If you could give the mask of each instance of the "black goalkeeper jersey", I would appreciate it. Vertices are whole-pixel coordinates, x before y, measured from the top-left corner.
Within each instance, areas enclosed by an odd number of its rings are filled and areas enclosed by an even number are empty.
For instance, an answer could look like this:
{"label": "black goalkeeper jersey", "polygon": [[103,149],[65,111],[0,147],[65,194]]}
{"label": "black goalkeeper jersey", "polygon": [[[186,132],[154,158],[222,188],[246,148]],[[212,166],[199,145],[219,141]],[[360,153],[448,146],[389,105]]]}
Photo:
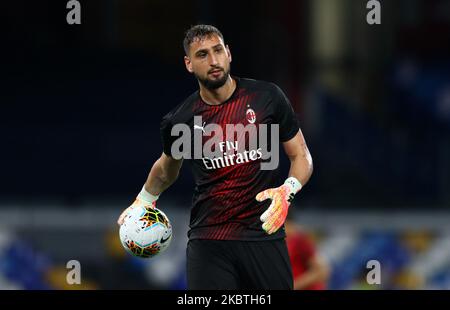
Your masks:
{"label": "black goalkeeper jersey", "polygon": [[[235,91],[228,100],[218,105],[209,105],[202,100],[198,90],[164,117],[161,123],[161,131],[164,153],[172,157],[172,147],[179,137],[171,132],[176,124],[183,124],[191,130],[192,159],[188,159],[191,164],[195,183],[188,236],[191,239],[240,240],[258,240],[277,239],[285,237],[284,227],[269,236],[261,227],[260,215],[270,206],[270,199],[263,202],[256,202],[255,197],[259,192],[268,188],[280,186],[283,179],[278,179],[278,168],[271,170],[261,170],[261,163],[268,159],[261,159],[261,150],[257,148],[253,150],[247,145],[245,151],[235,155],[230,155],[234,140],[226,136],[226,124],[244,125],[254,124],[259,134],[259,125],[279,124],[279,142],[285,142],[294,137],[299,130],[298,122],[290,102],[279,87],[272,83],[234,77],[237,84]],[[207,133],[204,128],[209,124],[216,124],[224,128],[223,141],[221,148],[222,155],[214,159],[204,156],[194,158],[195,143],[194,136],[200,134],[202,147],[216,134]],[[194,117],[201,117],[202,124],[194,123]],[[269,134],[268,145],[271,150]],[[225,144],[225,140],[231,140]]]}

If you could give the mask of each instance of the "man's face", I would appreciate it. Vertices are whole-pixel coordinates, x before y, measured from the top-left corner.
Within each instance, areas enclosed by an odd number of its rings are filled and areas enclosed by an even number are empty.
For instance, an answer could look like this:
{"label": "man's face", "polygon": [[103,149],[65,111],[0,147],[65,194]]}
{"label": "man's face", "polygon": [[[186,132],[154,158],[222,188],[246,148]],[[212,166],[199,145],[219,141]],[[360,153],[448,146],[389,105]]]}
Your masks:
{"label": "man's face", "polygon": [[196,38],[190,45],[189,55],[184,58],[186,67],[189,72],[194,74],[202,85],[209,89],[216,89],[224,85],[228,78],[230,72],[231,54],[227,45],[226,47],[223,41],[219,36],[212,34],[213,35],[202,38]]}

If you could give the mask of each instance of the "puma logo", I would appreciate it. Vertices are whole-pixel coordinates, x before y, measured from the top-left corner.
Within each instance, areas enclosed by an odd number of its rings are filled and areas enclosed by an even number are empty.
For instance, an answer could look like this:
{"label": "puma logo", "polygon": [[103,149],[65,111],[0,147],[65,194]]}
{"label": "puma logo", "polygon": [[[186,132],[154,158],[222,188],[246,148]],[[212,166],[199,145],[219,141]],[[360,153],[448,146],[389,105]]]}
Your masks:
{"label": "puma logo", "polygon": [[204,121],[202,126],[196,125],[194,123],[194,129],[200,129],[204,132],[202,133],[205,133],[205,129],[204,128],[206,124],[206,121],[205,123]]}
{"label": "puma logo", "polygon": [[294,193],[290,193],[288,199],[286,200],[290,203],[292,203],[292,202],[294,198]]}

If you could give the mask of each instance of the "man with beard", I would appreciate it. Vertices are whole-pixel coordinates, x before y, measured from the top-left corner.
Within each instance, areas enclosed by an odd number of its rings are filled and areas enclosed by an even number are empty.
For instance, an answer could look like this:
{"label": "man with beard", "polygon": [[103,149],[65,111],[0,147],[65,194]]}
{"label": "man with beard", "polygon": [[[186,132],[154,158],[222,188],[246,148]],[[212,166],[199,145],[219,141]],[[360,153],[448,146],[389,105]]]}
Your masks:
{"label": "man with beard", "polygon": [[[205,124],[215,124],[225,129],[226,124],[244,125],[255,124],[280,125],[276,142],[281,143],[290,161],[289,176],[281,186],[277,176],[278,169],[266,170],[260,168],[264,158],[250,156],[244,161],[235,160],[219,167],[206,165],[205,158],[188,157],[191,164],[195,183],[188,236],[187,255],[187,279],[188,289],[293,289],[292,272],[285,240],[284,222],[293,197],[308,181],[312,173],[312,160],[291,104],[279,87],[272,83],[241,78],[230,75],[231,52],[220,31],[211,25],[195,25],[186,32],[184,43],[186,69],[198,79],[199,89],[164,117],[161,123],[161,133],[163,144],[163,153],[153,166],[143,187],[133,204],[122,213],[118,220],[119,226],[130,210],[137,206],[155,207],[158,198],[177,178],[183,159],[173,155],[172,145],[178,137],[172,134],[172,128],[178,124],[185,124],[192,129],[192,146],[196,134],[200,133],[203,147],[213,135],[205,131]],[[223,137],[221,156],[228,158],[233,150],[227,146],[237,144],[234,137]],[[196,116],[202,116],[202,126],[193,123]],[[246,142],[246,154],[255,154],[259,150],[249,149]],[[246,141],[257,136],[249,134]],[[269,149],[272,139],[268,139]]]}

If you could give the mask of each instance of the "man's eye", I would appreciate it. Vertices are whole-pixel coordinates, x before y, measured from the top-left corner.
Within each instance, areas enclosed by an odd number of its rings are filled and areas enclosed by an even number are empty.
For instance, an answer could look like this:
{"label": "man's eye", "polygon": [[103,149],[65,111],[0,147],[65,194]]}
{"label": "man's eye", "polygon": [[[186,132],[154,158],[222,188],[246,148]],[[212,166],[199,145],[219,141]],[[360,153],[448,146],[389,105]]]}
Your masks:
{"label": "man's eye", "polygon": [[201,58],[205,58],[206,56],[206,54],[204,53],[197,55]]}
{"label": "man's eye", "polygon": [[218,49],[214,52],[219,53],[220,53],[224,50],[222,49]]}

